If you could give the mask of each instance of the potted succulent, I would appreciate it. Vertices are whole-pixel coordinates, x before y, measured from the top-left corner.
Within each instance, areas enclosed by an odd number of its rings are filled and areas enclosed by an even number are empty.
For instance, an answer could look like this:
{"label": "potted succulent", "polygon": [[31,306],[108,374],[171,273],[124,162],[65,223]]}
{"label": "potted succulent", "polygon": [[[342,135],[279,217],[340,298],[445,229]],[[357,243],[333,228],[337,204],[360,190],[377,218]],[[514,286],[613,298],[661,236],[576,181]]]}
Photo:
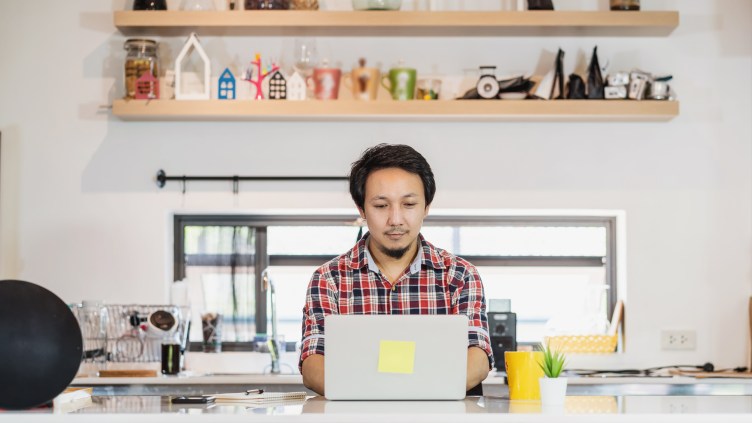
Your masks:
{"label": "potted succulent", "polygon": [[542,344],[540,348],[543,353],[543,359],[539,364],[545,375],[545,377],[539,379],[540,387],[541,402],[543,406],[563,406],[565,401],[567,382],[567,378],[560,376],[566,364],[566,357],[562,352],[551,349],[549,345]]}

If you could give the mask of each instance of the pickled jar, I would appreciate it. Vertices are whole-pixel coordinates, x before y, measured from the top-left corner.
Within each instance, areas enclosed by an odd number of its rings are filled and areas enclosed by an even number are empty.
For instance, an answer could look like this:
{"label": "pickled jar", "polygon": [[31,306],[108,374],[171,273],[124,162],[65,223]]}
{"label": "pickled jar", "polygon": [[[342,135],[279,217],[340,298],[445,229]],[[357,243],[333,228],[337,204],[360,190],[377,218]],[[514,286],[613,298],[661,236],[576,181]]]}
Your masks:
{"label": "pickled jar", "polygon": [[640,11],[640,0],[610,0],[610,10],[622,11],[626,10],[631,11]]}
{"label": "pickled jar", "polygon": [[[129,39],[125,42],[124,47],[127,52],[124,69],[125,99],[131,99],[135,98],[136,90],[136,81],[145,73],[150,71],[156,80],[159,76],[158,67],[157,44],[155,40],[143,39]],[[156,97],[156,93],[152,92],[150,97]]]}

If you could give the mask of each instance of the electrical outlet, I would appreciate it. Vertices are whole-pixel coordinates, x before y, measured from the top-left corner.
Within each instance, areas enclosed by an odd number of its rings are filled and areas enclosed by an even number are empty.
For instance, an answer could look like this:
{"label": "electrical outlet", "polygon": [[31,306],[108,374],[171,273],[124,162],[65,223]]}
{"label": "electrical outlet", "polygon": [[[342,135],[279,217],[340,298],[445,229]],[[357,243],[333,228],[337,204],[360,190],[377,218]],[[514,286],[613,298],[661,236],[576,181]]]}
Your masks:
{"label": "electrical outlet", "polygon": [[662,350],[696,350],[696,332],[693,330],[663,330],[661,333],[661,344]]}
{"label": "electrical outlet", "polygon": [[697,406],[696,397],[690,396],[663,396],[661,399],[661,411],[665,413],[676,414],[692,414],[697,412]]}

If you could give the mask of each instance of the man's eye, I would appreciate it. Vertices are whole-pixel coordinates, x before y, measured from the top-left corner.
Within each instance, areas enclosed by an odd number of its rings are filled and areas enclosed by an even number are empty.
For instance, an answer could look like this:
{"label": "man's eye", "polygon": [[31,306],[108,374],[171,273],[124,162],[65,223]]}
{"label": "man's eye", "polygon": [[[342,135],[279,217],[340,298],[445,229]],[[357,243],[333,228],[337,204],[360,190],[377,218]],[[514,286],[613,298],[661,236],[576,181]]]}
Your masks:
{"label": "man's eye", "polygon": [[414,203],[405,203],[405,207],[411,208],[416,206],[418,204]]}
{"label": "man's eye", "polygon": [[376,208],[384,208],[388,206],[384,204],[383,204],[377,204],[373,206]]}

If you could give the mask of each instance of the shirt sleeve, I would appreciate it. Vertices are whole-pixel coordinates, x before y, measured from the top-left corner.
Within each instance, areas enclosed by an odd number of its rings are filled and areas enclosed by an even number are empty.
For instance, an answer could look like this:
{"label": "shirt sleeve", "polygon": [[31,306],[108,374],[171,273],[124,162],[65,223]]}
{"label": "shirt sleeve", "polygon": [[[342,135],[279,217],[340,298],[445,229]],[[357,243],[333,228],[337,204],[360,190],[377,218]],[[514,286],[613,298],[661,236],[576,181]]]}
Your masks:
{"label": "shirt sleeve", "polygon": [[457,303],[457,314],[466,314],[469,320],[468,337],[468,346],[476,346],[484,350],[488,357],[490,370],[494,367],[494,358],[490,343],[488,319],[486,312],[486,305],[483,285],[480,277],[475,267],[468,264],[464,277],[464,284],[459,296]]}
{"label": "shirt sleeve", "polygon": [[324,316],[337,313],[336,287],[326,276],[324,269],[318,269],[313,275],[307,289],[305,305],[303,309],[302,336],[301,354],[299,360],[299,370],[302,370],[302,364],[305,359],[311,355],[318,354],[324,355]]}

